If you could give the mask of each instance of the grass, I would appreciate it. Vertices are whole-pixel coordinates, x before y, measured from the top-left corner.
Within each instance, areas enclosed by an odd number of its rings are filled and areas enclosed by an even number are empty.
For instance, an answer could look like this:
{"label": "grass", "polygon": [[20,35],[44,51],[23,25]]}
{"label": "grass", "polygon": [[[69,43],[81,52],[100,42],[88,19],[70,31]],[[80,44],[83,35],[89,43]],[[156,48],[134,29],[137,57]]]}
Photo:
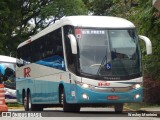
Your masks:
{"label": "grass", "polygon": [[18,103],[7,103],[7,106],[10,107],[22,107],[24,106]]}

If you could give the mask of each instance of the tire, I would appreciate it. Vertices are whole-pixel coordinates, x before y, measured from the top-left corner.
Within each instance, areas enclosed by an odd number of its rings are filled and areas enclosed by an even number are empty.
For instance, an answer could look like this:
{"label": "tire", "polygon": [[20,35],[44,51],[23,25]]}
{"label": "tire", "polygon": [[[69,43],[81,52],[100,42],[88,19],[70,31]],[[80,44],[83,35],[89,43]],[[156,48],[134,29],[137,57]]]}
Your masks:
{"label": "tire", "polygon": [[25,111],[30,111],[30,94],[28,92],[27,95],[24,97],[23,102]]}
{"label": "tire", "polygon": [[66,101],[66,97],[64,89],[60,92],[60,103],[63,107],[63,111],[66,112],[79,112],[80,110],[80,106],[78,105],[72,104],[68,104]]}
{"label": "tire", "polygon": [[23,100],[23,103],[25,111],[29,111],[29,105],[28,100],[26,95]]}
{"label": "tire", "polygon": [[25,111],[43,111],[43,107],[39,105],[32,104],[31,101],[31,96],[29,92],[26,97],[24,99],[24,107]]}
{"label": "tire", "polygon": [[123,104],[122,103],[120,104],[115,104],[114,106],[116,114],[117,113],[122,113],[123,111]]}
{"label": "tire", "polygon": [[31,111],[43,111],[43,107],[40,105],[35,104],[37,105],[33,104],[31,104],[32,108],[31,106]]}

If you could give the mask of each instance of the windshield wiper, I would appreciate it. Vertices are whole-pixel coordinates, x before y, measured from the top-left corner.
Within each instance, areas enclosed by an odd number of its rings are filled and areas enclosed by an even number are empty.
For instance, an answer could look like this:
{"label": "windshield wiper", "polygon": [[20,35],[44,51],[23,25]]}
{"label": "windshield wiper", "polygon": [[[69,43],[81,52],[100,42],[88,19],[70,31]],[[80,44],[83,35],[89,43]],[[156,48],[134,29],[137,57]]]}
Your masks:
{"label": "windshield wiper", "polygon": [[107,56],[106,54],[102,60],[101,64],[97,72],[97,76],[99,76],[100,71],[103,66],[101,65],[104,65],[104,62],[107,61]]}
{"label": "windshield wiper", "polygon": [[96,79],[97,77],[97,75],[90,74],[82,72],[79,73],[83,76],[85,76],[90,77]]}

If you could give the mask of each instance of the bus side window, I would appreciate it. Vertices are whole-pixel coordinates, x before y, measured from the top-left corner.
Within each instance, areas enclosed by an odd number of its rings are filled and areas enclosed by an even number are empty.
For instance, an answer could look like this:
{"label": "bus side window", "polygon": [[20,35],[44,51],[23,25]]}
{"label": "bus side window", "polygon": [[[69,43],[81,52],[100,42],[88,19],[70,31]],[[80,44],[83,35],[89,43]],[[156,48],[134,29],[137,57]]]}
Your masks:
{"label": "bus side window", "polygon": [[48,34],[46,40],[46,53],[47,57],[49,57],[57,55],[61,57],[62,58],[64,58],[63,51],[62,37],[61,33],[61,29],[60,28]]}

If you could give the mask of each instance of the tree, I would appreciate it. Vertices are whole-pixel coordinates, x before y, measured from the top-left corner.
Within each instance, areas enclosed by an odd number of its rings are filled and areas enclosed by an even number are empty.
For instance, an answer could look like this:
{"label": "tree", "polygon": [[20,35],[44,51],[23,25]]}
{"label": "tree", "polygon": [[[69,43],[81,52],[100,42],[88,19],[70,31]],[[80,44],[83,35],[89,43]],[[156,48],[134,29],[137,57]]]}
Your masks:
{"label": "tree", "polygon": [[160,27],[159,29],[160,23],[160,12],[154,8],[152,6],[152,0],[142,0],[144,1],[139,0],[139,7],[137,7],[134,9],[132,9],[132,13],[134,13],[130,18],[139,28],[138,30],[139,34],[143,34],[147,36],[151,39],[153,48],[153,54],[150,56],[144,56],[144,63],[145,61],[144,67],[145,73],[150,75],[154,78],[152,79],[160,79],[160,76],[158,74],[160,70],[160,57],[159,59],[160,53],[160,40],[159,42],[160,34]]}
{"label": "tree", "polygon": [[132,6],[137,6],[137,2],[134,0],[83,0],[86,5],[88,8],[91,14],[96,15],[111,16],[115,16],[119,17],[128,18],[129,14],[130,16],[129,11]]}
{"label": "tree", "polygon": [[87,15],[88,12],[83,2],[81,1],[83,0],[73,0],[75,1],[67,0],[58,0],[60,1],[55,0],[55,1],[43,8],[41,13],[41,17],[43,18],[47,18],[48,20],[51,19],[48,23],[48,25],[47,26],[52,23],[53,23],[57,20],[65,16],[80,15]]}
{"label": "tree", "polygon": [[72,1],[68,0],[58,0],[60,1],[54,0],[1,0],[0,3],[0,25],[2,26],[0,29],[0,41],[1,39],[0,48],[0,54],[16,56],[15,55],[17,45],[27,39],[31,36],[35,34],[39,31],[50,25],[51,23],[53,24],[56,20],[61,18],[61,17],[70,15],[87,14],[87,10],[85,6],[81,0],[76,0]]}
{"label": "tree", "polygon": [[20,11],[18,10],[18,6],[17,2],[16,4],[17,0],[11,0],[13,1],[7,0],[1,0],[0,3],[0,27],[1,25],[0,30],[0,41],[1,39],[0,48],[0,54],[7,54],[5,53],[9,54],[12,51],[11,46],[12,45],[13,45],[12,37],[14,30],[17,25],[17,23],[19,16]]}
{"label": "tree", "polygon": [[110,10],[110,8],[118,1],[116,0],[83,0],[88,9],[90,13],[90,14],[95,15],[111,15]]}
{"label": "tree", "polygon": [[145,96],[144,102],[151,104],[159,104],[160,98],[160,93],[159,95],[160,87],[160,78],[159,74],[160,68],[160,46],[160,27],[159,29],[160,23],[160,12],[153,7],[152,6],[152,0],[142,0],[144,1],[139,0],[138,3],[139,4],[138,7],[134,8],[130,11],[132,13],[130,17],[131,20],[134,21],[134,22],[139,29],[138,30],[139,34],[143,34],[151,39],[153,48],[153,52],[151,56],[145,56],[145,54],[143,54],[143,61],[144,79],[144,98]]}

